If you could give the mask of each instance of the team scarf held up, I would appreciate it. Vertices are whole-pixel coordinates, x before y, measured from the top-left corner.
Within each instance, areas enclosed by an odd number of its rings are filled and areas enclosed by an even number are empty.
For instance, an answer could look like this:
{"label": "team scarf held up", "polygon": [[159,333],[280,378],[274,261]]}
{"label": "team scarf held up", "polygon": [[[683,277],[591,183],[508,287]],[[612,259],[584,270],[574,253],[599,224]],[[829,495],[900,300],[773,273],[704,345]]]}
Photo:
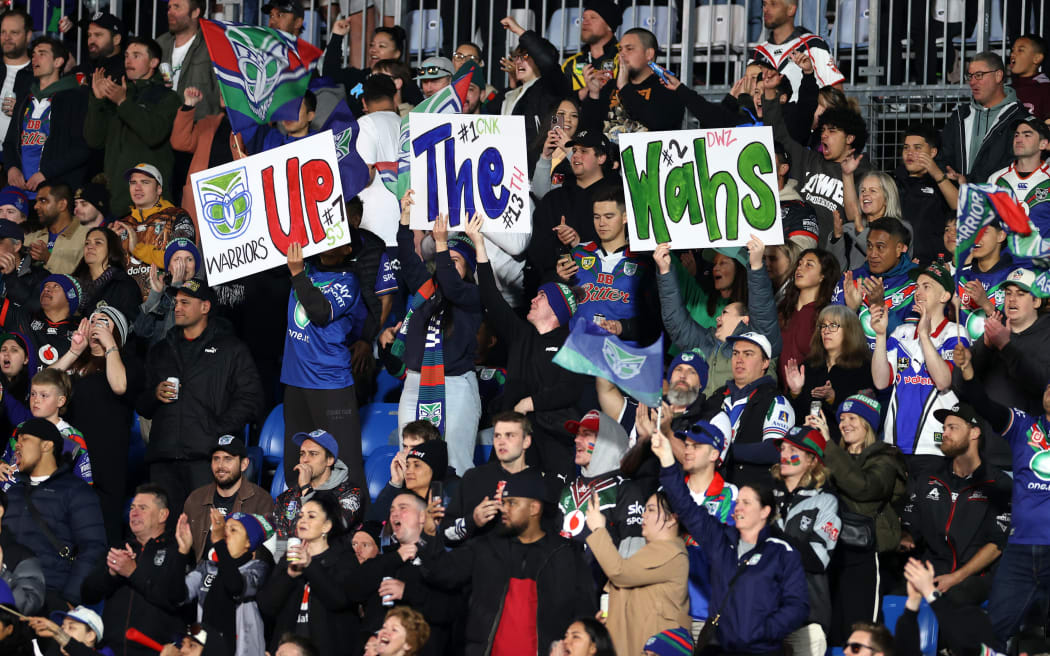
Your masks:
{"label": "team scarf held up", "polygon": [[441,328],[443,312],[438,310],[443,298],[437,286],[434,278],[430,278],[419,288],[410,300],[407,312],[395,340],[391,346],[391,354],[402,359],[406,349],[406,341],[410,325],[414,317],[427,315],[428,308],[430,317],[424,337],[424,348],[416,406],[415,418],[431,422],[444,436],[445,420],[445,373],[443,359],[443,336]]}

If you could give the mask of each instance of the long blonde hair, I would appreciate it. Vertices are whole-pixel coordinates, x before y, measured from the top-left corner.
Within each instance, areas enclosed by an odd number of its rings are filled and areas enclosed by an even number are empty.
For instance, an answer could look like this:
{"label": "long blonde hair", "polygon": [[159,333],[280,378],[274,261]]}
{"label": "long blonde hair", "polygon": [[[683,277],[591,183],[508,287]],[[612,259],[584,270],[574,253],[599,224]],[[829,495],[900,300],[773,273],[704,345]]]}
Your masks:
{"label": "long blonde hair", "polygon": [[875,178],[878,182],[882,190],[885,201],[884,217],[892,217],[898,219],[902,219],[902,208],[899,193],[895,182],[889,174],[881,171],[870,171],[861,178],[860,182],[861,186],[866,178]]}

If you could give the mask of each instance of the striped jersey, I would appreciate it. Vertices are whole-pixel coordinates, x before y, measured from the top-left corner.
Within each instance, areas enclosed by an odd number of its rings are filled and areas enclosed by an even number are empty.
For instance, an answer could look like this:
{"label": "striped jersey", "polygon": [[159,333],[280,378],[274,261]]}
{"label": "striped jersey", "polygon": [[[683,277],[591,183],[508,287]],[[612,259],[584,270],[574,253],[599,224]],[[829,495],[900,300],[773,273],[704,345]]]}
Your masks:
{"label": "striped jersey", "polygon": [[989,181],[1000,187],[1011,189],[1028,214],[1032,222],[1044,237],[1050,236],[1050,166],[1045,162],[1036,170],[1027,174],[1023,174],[1017,170],[1015,161],[1007,167],[995,173],[990,177]]}
{"label": "striped jersey", "polygon": [[822,38],[801,27],[797,27],[783,44],[774,44],[768,41],[758,45],[751,53],[750,63],[764,63],[770,65],[790,80],[793,91],[790,101],[797,101],[799,89],[803,75],[802,70],[793,61],[792,54],[797,51],[805,52],[812,60],[817,84],[822,87],[844,82],[845,78],[836,65],[828,43]]}

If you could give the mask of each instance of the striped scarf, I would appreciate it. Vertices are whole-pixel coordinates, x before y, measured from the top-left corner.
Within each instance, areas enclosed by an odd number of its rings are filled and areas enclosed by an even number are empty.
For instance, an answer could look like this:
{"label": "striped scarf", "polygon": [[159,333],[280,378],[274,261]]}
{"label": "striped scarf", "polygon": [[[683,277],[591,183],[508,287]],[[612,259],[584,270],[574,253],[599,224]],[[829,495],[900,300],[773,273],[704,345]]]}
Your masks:
{"label": "striped scarf", "polygon": [[444,436],[445,414],[445,373],[443,359],[443,338],[441,323],[443,312],[435,311],[443,300],[433,277],[420,287],[410,300],[408,309],[397,336],[391,347],[391,353],[401,359],[407,346],[405,342],[412,319],[417,313],[426,316],[425,308],[431,309],[430,317],[424,337],[424,350],[420,374],[421,378],[417,397],[415,418],[430,421]]}

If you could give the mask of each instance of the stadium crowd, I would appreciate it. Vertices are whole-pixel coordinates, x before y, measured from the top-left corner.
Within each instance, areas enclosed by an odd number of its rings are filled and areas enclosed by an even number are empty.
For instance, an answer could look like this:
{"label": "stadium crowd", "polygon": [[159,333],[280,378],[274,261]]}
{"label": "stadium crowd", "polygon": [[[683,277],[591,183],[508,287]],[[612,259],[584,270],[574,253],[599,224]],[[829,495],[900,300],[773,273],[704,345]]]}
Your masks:
{"label": "stadium crowd", "polygon": [[[580,50],[568,57],[508,16],[500,24],[518,43],[499,63],[503,90],[472,77],[462,112],[524,116],[533,208],[531,234],[487,234],[479,216],[453,231],[440,215],[429,232],[409,228],[413,192],[396,197],[375,165],[396,160],[402,116],[449,85],[463,65],[485,66],[481,47],[466,42],[411,69],[403,29],[380,25],[370,37],[365,68],[343,67],[344,47],[358,48],[349,18],[336,19],[317,71],[335,85],[304,94],[297,119],[234,132],[201,30],[202,0],[169,0],[166,32],[156,40],[133,35],[106,11],[34,37],[31,15],[17,6],[0,15],[0,124],[4,186],[0,193],[0,430],[9,435],[0,462],[0,655],[241,656],[445,655],[670,656],[694,653],[893,656],[1046,652],[1050,588],[1050,318],[1030,253],[1012,252],[1016,228],[997,218],[979,233],[963,261],[955,257],[960,184],[989,183],[1012,191],[1036,231],[1050,231],[1050,80],[1041,72],[1048,46],[1038,35],[1017,36],[1007,57],[983,51],[962,64],[972,98],[956,107],[941,130],[920,123],[905,130],[895,171],[876,171],[865,153],[869,132],[825,41],[795,22],[795,0],[763,0],[766,38],[729,94],[713,103],[655,62],[660,45],[646,28],[627,29],[617,40],[622,11],[612,0],[585,0]],[[343,98],[358,118],[357,150],[370,181],[347,205],[353,241],[310,258],[292,243],[285,267],[210,285],[188,175],[315,134]],[[706,129],[765,123],[773,129],[783,244],[720,249],[631,251],[617,141],[623,132],[679,130],[687,113]],[[649,408],[609,378],[582,375],[553,362],[579,325],[639,347],[661,342],[662,402]],[[376,453],[364,453],[362,410],[385,399],[397,401],[397,427]],[[274,485],[253,450],[267,416],[283,420]],[[270,0],[269,27],[293,38],[304,26],[300,0]]]}

